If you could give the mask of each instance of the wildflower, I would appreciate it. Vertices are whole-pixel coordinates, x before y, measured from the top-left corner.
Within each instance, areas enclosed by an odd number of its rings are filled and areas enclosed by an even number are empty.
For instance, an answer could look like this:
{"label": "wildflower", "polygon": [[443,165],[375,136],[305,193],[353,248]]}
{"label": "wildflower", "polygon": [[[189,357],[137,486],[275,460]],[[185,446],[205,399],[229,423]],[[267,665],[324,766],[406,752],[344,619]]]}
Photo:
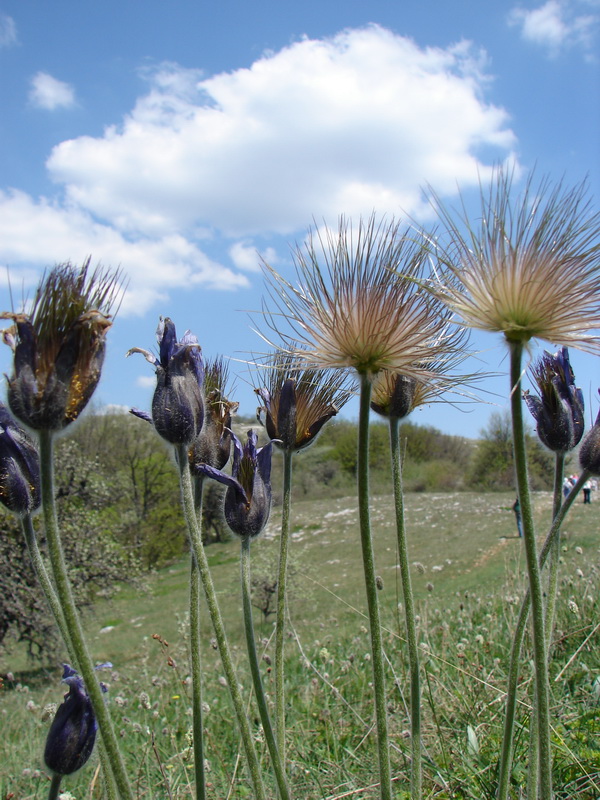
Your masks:
{"label": "wildflower", "polygon": [[[140,353],[156,368],[157,383],[152,402],[152,420],[158,433],[171,444],[190,445],[198,435],[202,427],[204,416],[204,403],[202,393],[202,387],[204,370],[200,346],[197,339],[190,331],[186,331],[182,339],[178,342],[175,326],[170,318],[161,318],[157,330],[157,338],[159,349],[159,358],[149,351],[139,348],[131,348],[127,354]],[[133,414],[149,419],[148,415],[134,409]]]}
{"label": "wildflower", "polygon": [[222,359],[216,359],[206,365],[204,375],[205,407],[204,423],[189,452],[189,460],[192,471],[196,472],[200,464],[207,464],[217,469],[223,469],[229,460],[231,447],[231,424],[232,416],[237,410],[239,404],[228,400],[226,396],[227,372],[226,366]]}
{"label": "wildflower", "polygon": [[347,379],[344,374],[332,371],[297,368],[295,359],[282,353],[274,355],[268,388],[256,388],[255,392],[262,401],[262,405],[257,408],[257,419],[265,426],[268,436],[284,449],[294,451],[302,450],[314,442],[325,423],[335,416],[350,397],[350,393],[346,387]]}
{"label": "wildflower", "polygon": [[32,306],[31,314],[3,312],[0,318],[13,320],[13,327],[4,332],[4,340],[14,352],[14,373],[8,380],[8,401],[13,414],[31,429],[55,431],[61,430],[76,419],[88,403],[99,381],[105,353],[105,339],[107,331],[112,325],[108,313],[118,294],[118,273],[104,273],[97,269],[88,276],[89,258],[78,271],[68,263],[53,268],[38,286]]}
{"label": "wildflower", "polygon": [[5,405],[0,402],[0,500],[10,512],[20,515],[29,514],[38,509],[41,501],[39,459],[37,449],[24,432],[14,421]]}
{"label": "wildflower", "polygon": [[595,422],[584,438],[579,451],[579,459],[582,469],[589,471],[593,475],[600,476],[600,411]]}
{"label": "wildflower", "polygon": [[88,760],[92,752],[96,738],[97,724],[93,709],[82,679],[70,665],[63,663],[63,681],[70,687],[57,711],[47,737],[44,755],[45,764],[53,772],[59,775],[68,775],[80,769]]}
{"label": "wildflower", "polygon": [[242,538],[253,538],[260,534],[268,522],[271,504],[271,485],[270,481],[272,446],[271,442],[258,450],[256,446],[258,437],[253,430],[248,430],[247,442],[243,445],[235,434],[231,434],[234,448],[232,476],[204,464],[199,470],[204,474],[228,486],[224,503],[224,513],[227,524],[234,533]]}
{"label": "wildflower", "polygon": [[415,235],[408,231],[402,234],[398,223],[377,223],[373,215],[366,224],[361,221],[356,231],[342,217],[337,235],[328,229],[315,238],[311,232],[305,250],[298,248],[294,254],[299,285],[293,286],[266,264],[267,274],[280,310],[292,327],[297,347],[269,316],[269,324],[287,343],[288,352],[314,369],[352,368],[362,375],[372,376],[384,368],[417,378],[427,374],[427,366],[439,352],[445,321],[434,312],[440,305],[427,289],[424,277],[427,253]]}
{"label": "wildflower", "polygon": [[546,352],[533,368],[532,373],[540,393],[540,398],[524,391],[524,397],[530,411],[536,420],[538,436],[544,445],[554,452],[569,452],[580,442],[584,429],[584,401],[581,389],[575,387],[575,379],[569,360],[567,347],[563,347],[553,355]]}
{"label": "wildflower", "polygon": [[[512,198],[512,176],[500,169],[487,197],[481,192],[481,224],[479,230],[472,229],[465,215],[455,216],[434,197],[433,203],[452,241],[446,252],[436,251],[442,263],[449,270],[454,282],[439,285],[437,293],[460,317],[468,327],[503,333],[508,341],[526,343],[534,337],[594,352],[600,352],[600,338],[590,332],[600,327],[600,248],[598,244],[600,229],[600,213],[590,214],[584,184],[569,191],[560,184],[553,189],[546,178],[536,188],[530,175],[521,199]],[[467,236],[461,232],[466,225]]]}

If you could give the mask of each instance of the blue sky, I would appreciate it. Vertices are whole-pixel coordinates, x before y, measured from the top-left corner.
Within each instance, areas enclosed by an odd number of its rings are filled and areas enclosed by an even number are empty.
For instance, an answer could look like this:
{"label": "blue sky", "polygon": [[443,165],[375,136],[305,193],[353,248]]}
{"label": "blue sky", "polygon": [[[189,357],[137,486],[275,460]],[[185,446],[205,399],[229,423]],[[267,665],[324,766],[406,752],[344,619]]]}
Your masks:
{"label": "blue sky", "polygon": [[[421,188],[430,183],[447,204],[456,200],[458,185],[468,198],[496,162],[506,162],[574,185],[586,177],[597,209],[600,185],[600,53],[600,0],[431,1],[347,0],[343,4],[275,2],[156,0],[83,3],[78,0],[0,0],[0,307],[10,309],[6,274],[9,270],[15,306],[33,290],[44,267],[66,260],[79,264],[86,256],[127,273],[128,289],[110,337],[98,402],[149,407],[153,369],[141,358],[123,358],[130,346],[152,347],[159,314],[172,317],[181,333],[188,327],[197,334],[208,357],[220,354],[243,360],[265,350],[246,313],[260,309],[264,290],[258,254],[291,278],[290,244],[302,241],[313,218],[335,226],[341,213],[355,218],[373,212],[430,221]],[[480,404],[456,408],[435,406],[416,413],[413,420],[457,434],[475,437],[495,406]],[[483,369],[506,372],[499,338],[479,335],[472,341]],[[577,377],[587,399],[595,396],[600,380],[597,359],[572,353]],[[245,365],[232,362],[242,412],[251,414],[256,406]],[[505,376],[485,382],[486,400],[505,406]],[[9,371],[10,352],[0,350],[0,370]]]}

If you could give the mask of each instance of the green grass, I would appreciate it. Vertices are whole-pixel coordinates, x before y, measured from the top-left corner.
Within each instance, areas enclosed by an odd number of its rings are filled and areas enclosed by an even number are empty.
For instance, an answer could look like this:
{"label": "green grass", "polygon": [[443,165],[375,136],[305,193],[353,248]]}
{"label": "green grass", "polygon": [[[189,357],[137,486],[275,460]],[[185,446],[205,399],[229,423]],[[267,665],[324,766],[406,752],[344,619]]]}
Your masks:
{"label": "green grass", "polygon": [[[418,610],[424,674],[425,797],[492,799],[502,723],[502,701],[510,633],[522,590],[524,559],[511,508],[514,497],[508,494],[408,494],[409,545]],[[291,623],[286,667],[291,785],[297,799],[377,798],[368,637],[355,500],[351,498],[297,502],[293,508]],[[109,698],[129,762],[133,783],[140,798],[191,797],[192,768],[188,732],[191,725],[185,628],[189,561],[185,558],[148,578],[146,590],[121,589],[111,602],[101,601],[86,623],[93,658],[113,661]],[[552,667],[555,738],[555,778],[558,799],[590,800],[600,796],[600,731],[597,712],[600,695],[598,631],[586,641],[598,623],[599,542],[596,506],[576,503],[565,527],[560,604]],[[61,700],[60,671],[55,667],[30,671],[18,652],[3,660],[0,672],[16,673],[0,694],[3,743],[0,770],[0,800],[44,798],[48,788],[41,757],[48,721],[43,719],[43,705]],[[408,769],[407,669],[397,577],[395,531],[391,498],[374,496],[372,505],[377,569],[384,583],[380,594],[388,660],[388,702],[394,774],[399,799],[406,795]],[[229,700],[206,621],[204,657],[208,774],[211,798],[242,798],[250,795]],[[237,541],[211,546],[208,551],[219,599],[246,696],[251,697],[244,655]],[[253,545],[254,575],[268,571],[277,554],[278,516],[275,510],[265,536]],[[524,660],[515,783],[526,760],[530,673]],[[257,609],[255,623],[263,653],[265,689],[271,692],[272,620],[263,621]],[[94,760],[64,784],[78,800],[99,795],[93,791],[96,764]],[[544,532],[552,501],[548,492],[533,496],[540,533]],[[261,732],[252,705],[250,712],[258,740]],[[265,771],[270,783],[268,757],[260,744]]]}

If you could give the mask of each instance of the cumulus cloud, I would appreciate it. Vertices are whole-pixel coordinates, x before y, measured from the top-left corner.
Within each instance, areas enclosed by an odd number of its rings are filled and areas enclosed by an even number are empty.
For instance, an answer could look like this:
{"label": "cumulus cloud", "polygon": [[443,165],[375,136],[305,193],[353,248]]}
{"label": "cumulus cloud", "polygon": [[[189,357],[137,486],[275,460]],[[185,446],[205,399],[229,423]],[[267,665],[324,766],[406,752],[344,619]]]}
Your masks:
{"label": "cumulus cloud", "polygon": [[234,265],[241,270],[251,272],[261,272],[261,260],[266,261],[272,265],[277,262],[277,256],[276,251],[271,247],[267,247],[263,252],[258,248],[247,241],[240,241],[234,243],[229,249],[229,255]]}
{"label": "cumulus cloud", "polygon": [[32,105],[45,110],[54,110],[58,108],[67,108],[72,107],[75,103],[75,94],[74,90],[68,83],[61,81],[46,73],[42,72],[38,72],[31,80],[29,99]]}
{"label": "cumulus cloud", "polygon": [[8,47],[17,43],[17,34],[16,25],[13,18],[4,14],[0,14],[0,48]]}
{"label": "cumulus cloud", "polygon": [[197,245],[176,233],[153,238],[143,237],[127,237],[109,225],[97,222],[84,210],[70,206],[62,207],[43,198],[37,201],[21,191],[0,192],[0,265],[9,268],[14,286],[23,283],[25,288],[35,284],[39,277],[39,268],[69,260],[76,264],[82,262],[89,255],[110,267],[123,266],[129,283],[122,307],[123,314],[142,314],[158,301],[166,298],[169,289],[203,287],[211,289],[233,289],[248,286],[247,278],[211,259]]}
{"label": "cumulus cloud", "polygon": [[509,13],[509,23],[519,27],[523,39],[546,48],[550,55],[556,56],[561,50],[576,45],[583,46],[588,53],[591,49],[593,40],[598,28],[599,18],[598,14],[582,13],[577,13],[577,8],[581,8],[581,4],[577,5],[567,0],[548,0],[544,4],[529,11],[517,6]]}
{"label": "cumulus cloud", "polygon": [[417,213],[421,206],[421,186],[430,181],[441,194],[454,193],[458,181],[464,188],[487,176],[490,163],[511,157],[515,142],[506,111],[484,102],[486,82],[479,53],[466,43],[446,49],[418,47],[413,41],[376,26],[347,31],[325,40],[303,39],[278,52],[266,54],[249,67],[205,78],[172,64],[154,71],[148,92],[119,125],[108,128],[101,137],[80,137],[57,145],[46,163],[55,182],[64,186],[68,200],[122,231],[160,238],[175,231],[186,235],[201,224],[234,238],[290,233],[303,229],[310,220],[379,211]]}

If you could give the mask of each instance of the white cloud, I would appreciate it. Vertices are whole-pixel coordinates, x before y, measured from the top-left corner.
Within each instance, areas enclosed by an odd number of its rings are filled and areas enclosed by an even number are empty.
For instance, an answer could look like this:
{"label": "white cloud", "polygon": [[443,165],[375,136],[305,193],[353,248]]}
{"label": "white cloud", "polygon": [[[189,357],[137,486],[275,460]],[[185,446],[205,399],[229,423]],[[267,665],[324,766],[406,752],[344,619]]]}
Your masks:
{"label": "white cloud", "polygon": [[54,110],[58,108],[67,108],[72,107],[75,103],[75,95],[74,90],[68,83],[61,81],[46,73],[42,72],[38,72],[31,80],[31,86],[29,94],[29,101],[36,107],[48,110]]}
{"label": "white cloud", "polygon": [[232,289],[248,286],[247,279],[211,259],[194,244],[177,233],[151,239],[143,236],[128,238],[110,226],[96,222],[88,213],[78,208],[61,206],[44,199],[36,201],[23,192],[0,193],[0,265],[9,267],[13,287],[23,283],[25,289],[37,283],[40,269],[69,260],[77,265],[90,255],[104,265],[116,268],[122,265],[128,280],[128,288],[121,309],[124,314],[142,314],[158,301],[166,298],[168,289],[203,286],[210,289]]}
{"label": "white cloud", "polygon": [[522,39],[544,47],[555,57],[562,49],[576,45],[583,46],[589,52],[592,46],[592,41],[598,28],[599,18],[597,14],[577,14],[576,9],[576,4],[567,0],[547,0],[547,2],[537,8],[528,10],[516,6],[509,14],[509,24],[520,27]]}
{"label": "white cloud", "polygon": [[124,232],[159,237],[175,232],[187,235],[201,224],[236,238],[272,233],[291,234],[317,219],[372,212],[419,212],[422,186],[430,181],[441,194],[455,193],[457,182],[466,187],[487,176],[490,163],[510,157],[516,142],[504,110],[486,103],[483,98],[487,79],[482,73],[479,55],[466,43],[448,49],[420,48],[413,42],[374,25],[360,30],[347,30],[327,40],[305,39],[257,60],[251,67],[200,79],[199,74],[170,64],[153,75],[149,92],[141,98],[120,126],[108,127],[101,138],[83,137],[61,143],[52,152],[47,165],[54,180],[64,186],[70,202],[85,209]]}
{"label": "white cloud", "polygon": [[241,270],[251,272],[261,272],[261,260],[265,260],[272,265],[277,262],[277,254],[273,248],[269,247],[262,251],[247,241],[240,241],[233,244],[229,249],[229,255],[234,265]]}
{"label": "white cloud", "polygon": [[156,385],[156,375],[141,375],[137,377],[135,382],[138,387],[146,389],[153,389]]}
{"label": "white cloud", "polygon": [[0,49],[4,47],[8,47],[16,44],[18,40],[17,35],[16,25],[13,18],[4,14],[0,14]]}

